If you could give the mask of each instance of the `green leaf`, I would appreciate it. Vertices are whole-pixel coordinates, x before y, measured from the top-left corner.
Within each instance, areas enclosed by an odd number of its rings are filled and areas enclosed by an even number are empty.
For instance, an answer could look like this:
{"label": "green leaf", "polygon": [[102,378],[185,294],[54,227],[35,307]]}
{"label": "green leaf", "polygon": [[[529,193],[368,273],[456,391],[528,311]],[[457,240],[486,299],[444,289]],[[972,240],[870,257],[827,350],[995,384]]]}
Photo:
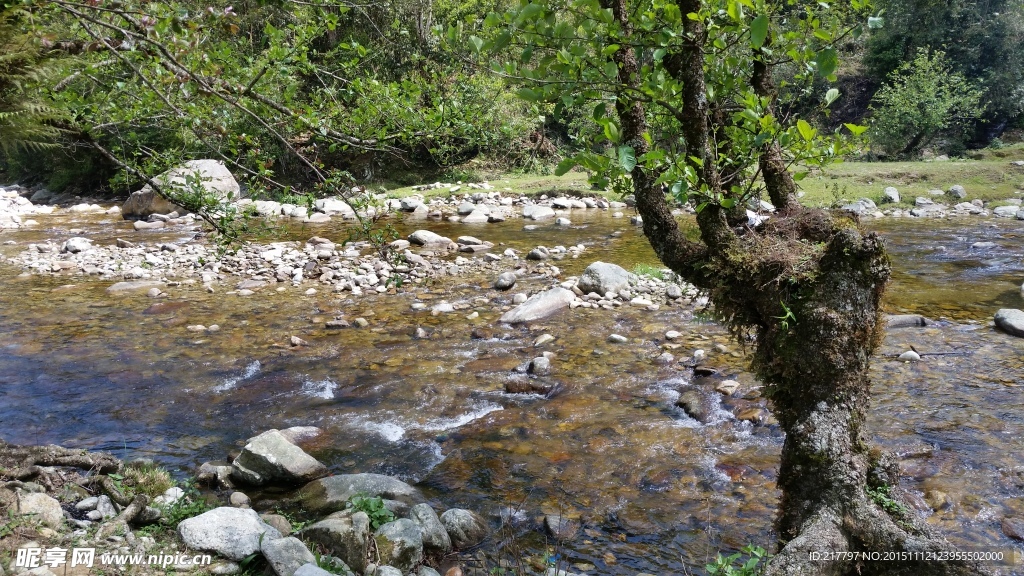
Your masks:
{"label": "green leaf", "polygon": [[543,8],[542,6],[538,4],[530,3],[522,9],[519,13],[519,20],[522,21],[535,18],[537,16],[542,12]]}
{"label": "green leaf", "polygon": [[854,136],[858,136],[865,132],[868,128],[867,126],[863,126],[850,123],[845,123],[844,125]]}
{"label": "green leaf", "polygon": [[609,56],[613,54],[621,47],[617,44],[611,44],[604,47],[601,52],[603,56]]}
{"label": "green leaf", "polygon": [[469,42],[474,52],[479,54],[483,47],[484,43],[483,39],[480,38],[474,35],[469,37]]}
{"label": "green leaf", "polygon": [[817,64],[818,74],[825,77],[830,76],[834,73],[838,65],[838,52],[833,48],[826,48],[818,53],[815,60]]}
{"label": "green leaf", "polygon": [[797,128],[802,138],[806,141],[811,141],[814,137],[816,135],[816,131],[809,123],[802,119],[797,121]]}
{"label": "green leaf", "polygon": [[739,22],[742,20],[743,15],[743,11],[742,6],[740,2],[736,0],[731,0],[728,4],[727,10],[728,14],[734,21]]}
{"label": "green leaf", "polygon": [[559,162],[554,171],[555,176],[562,176],[570,171],[577,163],[575,157],[567,157]]}
{"label": "green leaf", "polygon": [[826,106],[830,105],[838,98],[840,94],[838,89],[832,88],[827,91],[825,97],[825,102]]}
{"label": "green leaf", "polygon": [[883,28],[884,24],[884,18],[880,17],[869,17],[867,23],[868,29],[879,29]]}
{"label": "green leaf", "polygon": [[536,102],[540,100],[542,95],[539,92],[529,88],[519,88],[516,93],[521,99],[526,100],[532,102]]}
{"label": "green leaf", "polygon": [[763,14],[761,14],[752,21],[750,27],[750,40],[753,48],[758,49],[762,47],[767,37],[769,25],[769,18]]}
{"label": "green leaf", "polygon": [[733,198],[724,198],[719,204],[724,208],[729,209],[733,208],[736,204],[736,200]]}
{"label": "green leaf", "polygon": [[626,172],[631,172],[635,167],[637,163],[635,155],[635,150],[629,146],[622,146],[618,148],[618,158],[620,167]]}
{"label": "green leaf", "polygon": [[606,104],[603,102],[599,102],[595,107],[593,113],[593,120],[596,122],[601,120],[604,116],[606,112]]}
{"label": "green leaf", "polygon": [[663,48],[659,48],[654,51],[653,56],[654,61],[658,62],[662,61],[662,60],[667,53],[667,50]]}

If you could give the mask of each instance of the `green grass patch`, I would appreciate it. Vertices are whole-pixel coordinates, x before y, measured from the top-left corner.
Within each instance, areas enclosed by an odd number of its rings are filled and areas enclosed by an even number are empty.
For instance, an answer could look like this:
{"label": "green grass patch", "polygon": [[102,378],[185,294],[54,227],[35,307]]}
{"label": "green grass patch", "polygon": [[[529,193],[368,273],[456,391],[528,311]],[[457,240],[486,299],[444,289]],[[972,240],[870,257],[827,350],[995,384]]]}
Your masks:
{"label": "green grass patch", "polygon": [[666,278],[665,269],[650,264],[638,263],[633,267],[633,273],[639,276],[645,276],[655,278],[659,280],[665,280]]}

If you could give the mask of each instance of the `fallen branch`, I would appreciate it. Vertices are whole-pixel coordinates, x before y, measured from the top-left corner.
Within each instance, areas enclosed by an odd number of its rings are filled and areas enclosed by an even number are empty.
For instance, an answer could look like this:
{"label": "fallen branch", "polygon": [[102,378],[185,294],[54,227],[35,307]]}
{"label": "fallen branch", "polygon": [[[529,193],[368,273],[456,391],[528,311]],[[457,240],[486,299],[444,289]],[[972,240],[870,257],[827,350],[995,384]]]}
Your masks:
{"label": "fallen branch", "polygon": [[121,506],[127,506],[132,500],[122,493],[115,484],[112,478],[106,475],[98,475],[86,479],[79,484],[84,487],[98,487],[102,493],[106,495],[114,502]]}

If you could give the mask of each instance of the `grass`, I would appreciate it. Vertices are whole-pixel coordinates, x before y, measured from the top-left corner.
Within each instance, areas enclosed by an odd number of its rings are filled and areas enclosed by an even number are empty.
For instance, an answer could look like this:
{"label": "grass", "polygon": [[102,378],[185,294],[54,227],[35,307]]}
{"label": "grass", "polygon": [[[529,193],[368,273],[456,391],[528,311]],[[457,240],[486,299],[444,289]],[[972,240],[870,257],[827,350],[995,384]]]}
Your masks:
{"label": "grass", "polygon": [[647,264],[639,263],[634,266],[633,271],[634,274],[640,276],[645,276],[661,280],[665,280],[665,269],[659,266]]}
{"label": "grass", "polygon": [[[851,161],[834,164],[823,171],[813,172],[800,182],[804,204],[811,206],[830,206],[842,198],[851,201],[866,197],[880,204],[885,188],[891,186],[900,191],[902,207],[912,207],[916,196],[929,196],[929,191],[935,189],[946,191],[954,184],[965,186],[968,201],[978,199],[998,205],[1000,201],[1024,195],[1024,167],[1012,166],[1011,161],[1024,160],[1024,144],[1012,144],[1001,148],[972,151],[967,159],[954,159],[947,161],[869,162]],[[528,174],[489,175],[488,182],[498,191],[533,196],[545,193],[552,195],[565,192],[601,196],[611,200],[619,199],[614,192],[591,190],[585,173],[573,171],[563,176]],[[388,197],[399,198],[420,194],[427,198],[449,196],[448,188],[418,192],[407,186],[384,184]],[[464,182],[458,194],[477,191],[468,188]]]}
{"label": "grass", "polygon": [[126,489],[126,495],[144,494],[150,497],[151,499],[161,495],[176,484],[167,470],[153,464],[143,464],[141,465],[131,465],[125,468],[122,475],[122,487]]}

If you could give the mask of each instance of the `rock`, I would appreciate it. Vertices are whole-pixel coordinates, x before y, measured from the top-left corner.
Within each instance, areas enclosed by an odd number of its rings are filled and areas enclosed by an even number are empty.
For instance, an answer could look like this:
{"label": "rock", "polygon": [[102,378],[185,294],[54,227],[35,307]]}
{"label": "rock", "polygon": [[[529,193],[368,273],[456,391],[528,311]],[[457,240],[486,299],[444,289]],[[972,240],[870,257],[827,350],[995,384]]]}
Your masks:
{"label": "rock", "polygon": [[891,329],[895,328],[914,327],[926,327],[929,323],[928,319],[920,315],[914,314],[903,314],[901,315],[887,315],[886,320],[886,326]]}
{"label": "rock", "polygon": [[461,245],[473,246],[478,245],[487,245],[489,244],[477,238],[472,236],[459,236],[456,240],[457,243]]}
{"label": "rock", "polygon": [[938,511],[949,507],[953,504],[949,497],[945,492],[938,490],[930,490],[924,493],[924,500],[933,510]]}
{"label": "rock", "polygon": [[678,399],[675,404],[681,408],[692,418],[703,424],[707,424],[712,418],[715,408],[709,397],[696,388],[688,388],[682,390]]}
{"label": "rock", "polygon": [[270,430],[251,439],[232,463],[232,476],[235,480],[253,485],[263,485],[272,483],[283,484],[296,484],[305,483],[325,476],[328,472],[324,465],[290,442],[278,430]]}
{"label": "rock", "polygon": [[986,241],[984,242],[976,242],[971,245],[971,249],[981,250],[996,248],[996,244],[993,242]]}
{"label": "rock", "polygon": [[[157,176],[153,179],[164,189],[178,190],[187,185],[186,179],[198,176],[202,181],[202,187],[207,194],[222,202],[239,198],[240,187],[224,164],[215,160],[192,160]],[[148,184],[140,190],[133,193],[121,208],[122,218],[127,219],[143,219],[152,214],[167,214],[175,211],[184,212],[184,210],[160,196]]]}
{"label": "rock", "polygon": [[551,342],[552,342],[556,339],[553,335],[545,333],[535,339],[534,344],[533,342],[534,347],[539,347]]}
{"label": "rock", "polygon": [[917,352],[910,350],[912,351],[907,351],[899,355],[898,360],[906,362],[914,362],[922,360],[920,356]]}
{"label": "rock", "polygon": [[547,248],[541,246],[533,249],[527,254],[526,259],[534,261],[542,261],[550,259],[550,253]]}
{"label": "rock", "polygon": [[[339,198],[324,198],[316,201],[314,205],[317,210],[328,216],[333,215],[338,215],[345,219],[350,219],[355,218],[355,212],[350,204]],[[309,220],[319,215],[311,214]],[[331,220],[328,217],[327,221]]]}
{"label": "rock", "polygon": [[299,539],[292,537],[286,537],[262,543],[262,553],[267,562],[278,576],[293,576],[296,571],[304,565],[316,562],[316,558]]}
{"label": "rock", "polygon": [[718,383],[715,388],[716,391],[726,396],[732,396],[739,387],[739,383],[735,380],[724,380]]}
{"label": "rock", "polygon": [[363,512],[356,512],[352,514],[327,518],[303,529],[301,533],[303,537],[324,547],[333,555],[339,558],[358,574],[365,572],[367,551],[369,547],[370,529],[370,521],[368,515]]}
{"label": "rock", "polygon": [[763,409],[756,407],[751,407],[739,411],[736,415],[737,420],[741,421],[750,422],[757,424],[764,422],[766,418],[766,414]]}
{"label": "rock", "polygon": [[636,277],[618,265],[598,261],[590,264],[584,271],[577,282],[577,286],[585,293],[595,292],[599,294],[605,294],[609,292],[620,292],[624,290],[628,290],[631,285],[636,282]]}
{"label": "rock", "polygon": [[71,253],[76,254],[92,248],[92,241],[87,238],[81,237],[73,237],[65,241],[61,249],[61,253]]}
{"label": "rock", "polygon": [[541,220],[555,217],[555,212],[551,207],[531,204],[523,207],[523,217],[527,219],[535,220]]}
{"label": "rock", "polygon": [[92,496],[93,497],[88,497],[82,500],[75,505],[76,509],[82,511],[88,511],[95,510],[97,506],[98,502],[98,497]]}
{"label": "rock", "polygon": [[409,512],[409,519],[416,523],[422,536],[423,547],[426,552],[445,555],[451,552],[452,544],[448,534],[436,513],[429,504],[421,503],[412,507]]}
{"label": "rock", "polygon": [[446,247],[453,243],[451,239],[427,230],[417,230],[411,234],[408,238],[411,243],[415,245],[431,247]]}
{"label": "rock", "polygon": [[883,193],[883,203],[899,203],[901,199],[898,190],[894,187],[886,187]]}
{"label": "rock", "polygon": [[31,492],[19,494],[17,508],[11,507],[10,513],[14,515],[38,522],[53,529],[58,529],[62,527],[64,519],[64,514],[59,501],[44,493]]}
{"label": "rock", "polygon": [[417,524],[410,519],[402,518],[382,525],[375,533],[376,546],[381,562],[400,569],[404,574],[420,563],[423,557],[423,542],[420,530]]}
{"label": "rock", "polygon": [[1024,337],[1024,311],[1017,309],[1000,309],[994,316],[995,325],[999,329],[1011,335],[1019,337]]}
{"label": "rock", "polygon": [[571,222],[568,218],[560,217],[555,220],[555,224],[558,226],[565,227],[571,226]]}
{"label": "rock", "polygon": [[288,519],[278,514],[265,513],[260,515],[260,519],[277,530],[283,536],[289,536],[292,531],[292,525]]}
{"label": "rock", "polygon": [[946,193],[946,195],[953,199],[964,199],[967,195],[966,191],[963,186],[959,185],[952,185]]}
{"label": "rock", "polygon": [[1002,217],[1006,218],[1015,217],[1016,213],[1020,210],[1020,207],[1012,205],[1005,206],[999,206],[993,209],[993,214],[998,217]]}
{"label": "rock", "polygon": [[170,487],[163,494],[154,498],[154,504],[165,506],[170,506],[179,500],[184,497],[185,493],[183,489],[178,487]]}
{"label": "rock", "polygon": [[498,276],[494,283],[494,288],[502,291],[511,289],[515,284],[517,279],[515,274],[512,272],[504,272]]}
{"label": "rock", "polygon": [[232,506],[238,508],[246,508],[250,507],[251,501],[250,497],[244,493],[239,491],[235,491],[230,494],[229,501]]}
{"label": "rock", "polygon": [[462,223],[471,224],[487,223],[490,219],[490,214],[486,211],[477,209],[462,218]]}
{"label": "rock", "polygon": [[294,572],[293,576],[333,576],[333,573],[327,571],[321,568],[314,563],[307,563]]}
{"label": "rock", "polygon": [[424,565],[419,568],[415,576],[442,576],[437,571],[432,568]]}
{"label": "rock", "polygon": [[485,520],[473,512],[463,509],[454,508],[448,510],[441,515],[440,520],[448,534],[454,548],[458,550],[469,548],[481,543],[490,532]]}
{"label": "rock", "polygon": [[529,365],[528,370],[529,373],[541,376],[550,374],[551,370],[550,360],[546,357],[542,356],[532,359]]}
{"label": "rock", "polygon": [[1001,529],[1006,536],[1012,539],[1020,541],[1024,541],[1024,521],[1013,518],[1004,518],[1001,523]]}
{"label": "rock", "polygon": [[534,295],[518,306],[507,312],[500,318],[499,322],[513,324],[531,322],[548,317],[563,309],[568,307],[575,297],[572,291],[560,287],[556,287]]}
{"label": "rock", "polygon": [[674,283],[669,283],[666,287],[666,297],[670,299],[678,299],[682,297],[683,293],[681,287]]}
{"label": "rock", "polygon": [[271,541],[281,538],[280,532],[262,521],[254,510],[225,507],[219,507],[195,517],[184,520],[178,525],[178,533],[185,545],[196,550],[213,552],[232,560],[238,561],[255,552],[259,551],[261,543],[265,546]]}
{"label": "rock", "polygon": [[668,340],[675,340],[681,337],[682,336],[680,332],[674,330],[670,330],[665,333],[665,338]]}
{"label": "rock", "polygon": [[607,337],[607,342],[611,343],[620,344],[626,343],[630,340],[626,337],[618,334],[612,334]]}
{"label": "rock", "polygon": [[391,566],[381,565],[367,571],[367,576],[405,576],[402,571]]}
{"label": "rock", "polygon": [[557,540],[564,542],[569,541],[576,537],[579,530],[579,524],[559,514],[549,514],[544,517],[544,526],[548,533]]}
{"label": "rock", "polygon": [[377,474],[365,473],[367,474],[345,474],[328,477],[311,482],[300,489],[297,494],[299,502],[305,510],[315,513],[327,513],[343,510],[348,500],[353,496],[359,494],[372,498],[377,497],[412,504],[420,502],[424,499],[417,489],[393,477]]}
{"label": "rock", "polygon": [[307,346],[308,342],[301,338],[297,336],[292,335],[290,338],[290,342],[291,346],[296,347]]}

